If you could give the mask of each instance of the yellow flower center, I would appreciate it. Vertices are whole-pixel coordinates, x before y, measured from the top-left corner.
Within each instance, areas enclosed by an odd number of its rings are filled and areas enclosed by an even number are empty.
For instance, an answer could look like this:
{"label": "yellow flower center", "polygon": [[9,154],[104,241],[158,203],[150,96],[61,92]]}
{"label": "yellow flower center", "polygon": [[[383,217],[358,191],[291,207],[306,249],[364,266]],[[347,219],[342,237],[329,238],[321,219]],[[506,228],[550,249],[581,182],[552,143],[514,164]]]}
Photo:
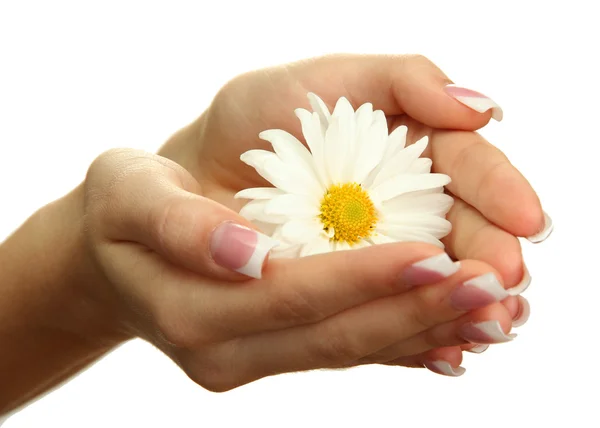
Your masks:
{"label": "yellow flower center", "polygon": [[339,185],[332,185],[327,191],[321,202],[320,211],[320,218],[325,230],[329,235],[333,241],[344,241],[350,244],[358,243],[362,239],[368,238],[373,231],[377,221],[376,210],[367,192],[357,183],[348,183]]}

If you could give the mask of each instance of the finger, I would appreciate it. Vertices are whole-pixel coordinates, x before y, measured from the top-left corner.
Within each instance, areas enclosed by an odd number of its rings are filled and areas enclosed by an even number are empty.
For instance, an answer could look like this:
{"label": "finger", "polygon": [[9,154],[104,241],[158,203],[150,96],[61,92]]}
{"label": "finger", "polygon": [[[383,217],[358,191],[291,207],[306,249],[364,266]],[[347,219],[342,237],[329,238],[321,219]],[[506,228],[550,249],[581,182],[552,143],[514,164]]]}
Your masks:
{"label": "finger", "polygon": [[[503,288],[494,278],[494,274],[487,265],[476,261],[465,261],[460,272],[438,284],[420,287],[400,295],[374,301],[346,311],[318,323],[281,331],[245,337],[238,342],[240,347],[235,365],[249,376],[266,376],[271,374],[325,367],[339,367],[362,359],[382,349],[421,333],[441,323],[446,323],[459,317],[467,311],[504,298]],[[425,351],[432,347],[403,355],[411,355]]]}
{"label": "finger", "polygon": [[513,327],[520,327],[524,325],[529,319],[530,315],[530,305],[528,301],[522,296],[518,296],[518,311],[517,315],[513,316]]}
{"label": "finger", "polygon": [[500,150],[486,141],[478,134],[470,132],[448,131],[435,131],[432,136],[430,146],[434,170],[449,175],[453,180],[445,188],[476,209],[492,222],[516,236],[532,236],[544,229],[544,213],[537,195],[529,183]]}
{"label": "finger", "polygon": [[213,201],[191,192],[191,187],[198,186],[185,170],[172,162],[160,157],[136,151],[120,151],[109,155],[110,159],[103,159],[97,168],[103,169],[108,183],[100,188],[106,189],[105,202],[98,205],[102,211],[100,216],[106,238],[115,242],[131,241],[139,243],[158,253],[175,264],[206,276],[231,279],[243,277],[237,273],[257,278],[261,276],[262,268],[270,250],[276,244],[273,240],[254,230],[248,222],[236,213]]}
{"label": "finger", "polygon": [[469,313],[453,321],[439,325],[407,339],[393,344],[361,359],[360,363],[364,363],[393,360],[402,356],[418,354],[442,347],[460,346],[466,343],[485,345],[510,341],[516,335],[507,335],[511,327],[511,319],[505,307],[501,303],[496,303]]}
{"label": "finger", "polygon": [[[198,314],[209,314],[215,325],[226,326],[230,333],[241,334],[280,329],[318,322],[343,311],[383,297],[401,294],[415,287],[435,283],[453,275],[461,268],[436,246],[420,243],[394,243],[374,246],[356,250],[335,252],[296,259],[273,259],[265,270],[261,283],[233,289],[216,285],[205,289],[208,294],[198,298],[199,302],[210,302],[210,307],[198,307]],[[189,292],[194,292],[191,284]]]}
{"label": "finger", "polygon": [[[461,268],[436,246],[420,243],[396,243],[370,247],[358,250],[342,251],[296,259],[275,259],[265,268],[262,280],[245,282],[237,286],[221,281],[208,281],[163,261],[153,253],[131,254],[134,249],[114,244],[109,250],[113,267],[132,284],[143,284],[136,298],[159,322],[168,341],[181,347],[195,347],[202,343],[227,340],[238,336],[314,323],[348,309],[379,298],[403,293],[415,287],[431,284],[453,275]],[[128,268],[134,258],[139,260],[136,264],[144,267],[136,269]]]}
{"label": "finger", "polygon": [[[460,269],[451,259],[436,246],[420,243],[393,243],[356,250],[335,252],[296,259],[274,259],[266,266],[261,283],[252,281],[236,287],[217,281],[204,281],[200,285],[196,277],[184,277],[176,272],[170,271],[171,287],[162,287],[158,285],[153,312],[162,313],[169,307],[173,309],[170,324],[163,326],[170,341],[181,346],[196,346],[201,342],[230,339],[237,336],[282,329],[301,325],[312,324],[348,309],[379,298],[404,293],[412,288],[437,282],[453,275]],[[165,266],[148,262],[146,272],[150,271],[163,282]],[[210,337],[202,336],[198,324],[202,324],[212,332]]]}
{"label": "finger", "polygon": [[[528,301],[521,296],[510,296],[501,302],[507,311],[512,320],[512,326],[513,328],[521,326],[525,324],[529,318],[530,310]],[[461,346],[461,349],[469,352],[478,354],[486,351],[490,345],[486,344],[466,344]]]}
{"label": "finger", "polygon": [[471,259],[480,260],[492,266],[499,272],[511,294],[520,294],[530,285],[531,277],[524,264],[520,244],[517,238],[511,234],[491,223],[472,207],[456,197],[455,202],[448,214],[447,218],[453,225],[451,233],[443,239],[444,243],[449,254],[457,259]]}
{"label": "finger", "polygon": [[506,307],[499,303],[495,303],[483,308],[475,310],[464,315],[453,321],[435,326],[430,329],[380,351],[376,357],[385,358],[395,355],[409,355],[421,353],[435,348],[453,346],[460,346],[467,343],[479,345],[486,345],[503,343],[511,341],[515,338],[517,334],[509,334],[512,327],[512,319]]}
{"label": "finger", "polygon": [[[355,108],[370,101],[376,109],[381,109],[388,115],[406,114],[427,125],[436,128],[474,130],[483,127],[492,116],[498,120],[502,120],[502,111],[498,104],[485,95],[463,88],[452,86],[448,87],[452,82],[438,67],[425,57],[417,55],[334,55],[303,62],[289,68],[307,90],[314,92],[322,98],[332,108],[341,94],[346,94]],[[323,79],[323,76],[335,76],[335,79]]]}
{"label": "finger", "polygon": [[420,368],[424,367],[433,372],[439,374],[452,377],[460,376],[465,373],[465,369],[461,365],[463,358],[462,351],[459,346],[450,347],[436,348],[421,354],[398,358],[383,364],[387,365],[391,365]]}

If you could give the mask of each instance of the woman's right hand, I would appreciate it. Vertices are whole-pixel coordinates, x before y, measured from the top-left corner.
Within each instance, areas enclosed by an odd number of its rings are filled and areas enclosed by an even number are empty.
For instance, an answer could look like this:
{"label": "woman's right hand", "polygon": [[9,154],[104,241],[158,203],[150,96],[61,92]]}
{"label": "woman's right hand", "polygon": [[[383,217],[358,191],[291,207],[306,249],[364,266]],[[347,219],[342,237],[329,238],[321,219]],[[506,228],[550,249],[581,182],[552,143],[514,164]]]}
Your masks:
{"label": "woman's right hand", "polygon": [[133,150],[114,150],[101,155],[91,166],[84,187],[86,251],[100,280],[88,283],[86,291],[94,302],[114,314],[112,329],[148,340],[170,356],[196,383],[212,391],[225,391],[273,374],[322,368],[338,368],[370,363],[426,367],[441,374],[460,375],[461,348],[473,343],[495,343],[509,340],[512,320],[511,305],[497,272],[482,261],[466,260],[456,265],[437,247],[416,243],[398,243],[295,259],[267,260],[272,242],[233,211],[203,196],[198,182],[182,167],[163,157]]}

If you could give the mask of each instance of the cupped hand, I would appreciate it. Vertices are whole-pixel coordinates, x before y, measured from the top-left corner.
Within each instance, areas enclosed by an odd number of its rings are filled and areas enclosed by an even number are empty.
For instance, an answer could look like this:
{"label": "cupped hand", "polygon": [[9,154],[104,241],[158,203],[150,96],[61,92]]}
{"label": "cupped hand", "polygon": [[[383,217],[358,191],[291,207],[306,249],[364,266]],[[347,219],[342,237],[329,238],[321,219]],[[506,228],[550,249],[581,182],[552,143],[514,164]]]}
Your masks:
{"label": "cupped hand", "polygon": [[299,107],[309,108],[306,94],[312,91],[322,98],[331,110],[339,97],[345,96],[355,108],[368,101],[386,114],[390,131],[403,124],[408,125],[408,144],[427,134],[431,142],[424,155],[433,159],[433,171],[449,175],[452,179],[446,190],[454,196],[455,203],[447,217],[453,225],[452,233],[443,240],[447,251],[455,260],[474,259],[488,263],[498,271],[514,295],[520,293],[529,285],[530,277],[524,264],[518,237],[529,237],[536,242],[551,231],[551,220],[544,213],[537,195],[528,182],[502,152],[473,131],[485,126],[492,116],[500,120],[503,112],[494,101],[474,91],[447,85],[452,83],[444,73],[426,58],[419,56],[359,56],[340,55],[323,57],[248,73],[233,80],[218,93],[210,107],[197,121],[175,135],[158,153],[184,166],[198,180],[204,195],[238,212],[244,202],[232,199],[234,194],[244,188],[268,185],[253,169],[241,163],[240,154],[248,150],[259,148],[272,150],[267,142],[258,139],[258,133],[268,129],[284,129],[303,141],[300,125],[292,111]]}
{"label": "cupped hand", "polygon": [[[224,391],[264,377],[285,372],[323,368],[337,368],[372,363],[427,367],[443,375],[461,375],[461,345],[508,342],[514,311],[499,302],[508,298],[501,276],[489,263],[467,259],[456,265],[440,248],[422,243],[397,243],[294,259],[265,260],[270,241],[256,231],[236,212],[204,196],[201,184],[183,167],[163,157],[132,150],[114,150],[101,155],[91,166],[84,187],[86,251],[96,271],[86,282],[91,300],[111,310],[115,330],[150,341],[173,359],[195,382],[212,391]],[[263,274],[261,279],[248,279],[233,262],[240,256],[249,257],[250,273]]]}

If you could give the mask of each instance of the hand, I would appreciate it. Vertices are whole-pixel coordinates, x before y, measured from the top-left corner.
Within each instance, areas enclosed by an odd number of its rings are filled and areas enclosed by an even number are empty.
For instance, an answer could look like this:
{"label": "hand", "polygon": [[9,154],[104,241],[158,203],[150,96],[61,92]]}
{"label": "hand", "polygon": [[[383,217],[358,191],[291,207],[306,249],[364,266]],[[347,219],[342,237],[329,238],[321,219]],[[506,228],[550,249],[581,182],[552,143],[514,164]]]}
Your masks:
{"label": "hand", "polygon": [[[310,108],[305,94],[313,91],[326,102],[330,110],[339,97],[346,96],[355,107],[371,101],[376,109],[382,109],[388,117],[390,131],[403,124],[409,127],[409,144],[427,134],[431,139],[425,156],[432,158],[434,171],[448,174],[453,179],[447,189],[457,201],[447,217],[453,225],[453,231],[444,241],[448,253],[456,259],[476,259],[488,263],[499,271],[508,287],[517,287],[521,292],[528,284],[530,279],[523,262],[518,237],[535,235],[546,227],[545,217],[535,191],[502,152],[473,131],[484,126],[492,116],[492,111],[480,113],[459,102],[444,90],[450,79],[427,59],[419,56],[329,56],[244,74],[232,81],[219,92],[211,106],[197,121],[174,136],[158,153],[185,167],[200,183],[204,195],[238,212],[244,202],[232,199],[235,193],[244,188],[268,185],[254,170],[242,164],[239,159],[240,153],[257,148],[272,150],[268,143],[257,138],[260,131],[276,128],[286,130],[303,141],[299,123],[292,111],[298,107]],[[489,98],[478,98],[479,107],[486,108],[495,104]],[[497,106],[493,111],[501,117],[501,111]]]}
{"label": "hand", "polygon": [[[460,346],[470,342],[493,343],[510,340],[512,313],[498,301],[507,297],[498,272],[482,261],[464,260],[459,267],[437,247],[420,243],[398,243],[295,259],[271,260],[262,268],[266,252],[256,250],[262,239],[237,213],[203,196],[203,189],[184,168],[162,157],[131,150],[114,150],[99,157],[91,166],[84,185],[85,254],[95,272],[87,276],[86,300],[102,306],[102,313],[112,313],[113,330],[146,339],[165,352],[197,383],[212,391],[224,391],[269,375],[300,370],[345,367],[368,363],[400,364],[410,366],[426,366],[443,374],[455,375],[462,356]],[[262,279],[249,279],[231,265],[243,252],[262,273]],[[223,246],[224,242],[245,244]]]}

